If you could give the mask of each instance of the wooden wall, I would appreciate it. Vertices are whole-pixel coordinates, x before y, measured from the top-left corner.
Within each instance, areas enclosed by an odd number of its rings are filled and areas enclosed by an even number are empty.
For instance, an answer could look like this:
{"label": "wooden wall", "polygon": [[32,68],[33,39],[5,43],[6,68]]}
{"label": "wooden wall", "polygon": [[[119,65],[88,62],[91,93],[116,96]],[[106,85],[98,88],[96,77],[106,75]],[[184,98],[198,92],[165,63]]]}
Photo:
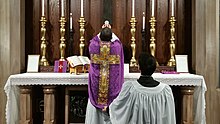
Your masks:
{"label": "wooden wall", "polygon": [[192,12],[193,14],[193,47],[192,46],[193,52],[193,68],[195,68],[197,74],[203,75],[204,76],[207,88],[206,97],[206,123],[209,124],[220,124],[220,120],[219,116],[220,112],[220,93],[219,86],[220,88],[219,77],[219,0],[214,0],[210,1],[204,0],[193,0],[193,8],[194,8]]}
{"label": "wooden wall", "polygon": [[[166,65],[170,57],[169,47],[170,31],[170,27],[169,20],[171,13],[171,0],[156,0],[155,14],[157,22],[156,23],[156,57],[160,65]],[[130,26],[129,22],[131,17],[131,0],[116,0],[112,2],[112,29],[115,34],[119,37],[122,42],[124,47],[125,61],[127,63],[129,63],[131,58],[131,51],[130,42],[131,44]],[[185,54],[189,55],[189,61],[191,66],[191,2],[183,0],[175,0],[175,14],[177,22],[176,23],[176,54]],[[59,0],[45,0],[46,15],[47,23],[47,37],[48,44],[47,53],[47,57],[51,64],[53,64],[54,60],[59,59],[60,55],[59,49],[60,37],[59,29],[60,27],[59,21],[60,15],[60,5]],[[26,25],[26,42],[26,54],[40,54],[40,22],[39,22],[41,14],[41,1],[37,0],[29,0],[25,3],[29,6],[26,6]],[[78,21],[80,16],[80,0],[64,0],[65,6],[65,16],[67,20],[66,27],[66,56],[70,56],[70,54],[79,55],[79,25]],[[85,36],[86,40],[85,41],[86,47],[84,53],[88,56],[88,50],[89,40],[99,32],[103,23],[103,0],[84,0],[84,16],[86,21],[86,25],[85,27],[86,31]],[[146,41],[146,50],[149,52],[150,35],[149,32],[150,27],[149,20],[151,16],[151,0],[135,0],[135,16],[137,21],[136,32],[136,58],[142,50],[142,46],[143,44],[141,40],[142,20],[142,13],[145,12],[146,14],[146,33],[145,37]],[[71,44],[69,41],[70,37],[69,32],[69,12],[73,13],[73,41]]]}
{"label": "wooden wall", "polygon": [[[0,35],[0,124],[6,124],[5,113],[5,109],[7,100],[6,95],[4,88],[5,85],[8,78],[11,74],[15,74],[19,73],[24,72],[25,66],[25,49],[24,51],[25,45],[25,32],[24,34],[25,20],[24,22],[25,16],[24,12],[25,10],[25,0],[9,0],[11,1],[5,0],[0,0],[1,4],[0,5]],[[12,117],[16,112],[12,113],[11,114]]]}

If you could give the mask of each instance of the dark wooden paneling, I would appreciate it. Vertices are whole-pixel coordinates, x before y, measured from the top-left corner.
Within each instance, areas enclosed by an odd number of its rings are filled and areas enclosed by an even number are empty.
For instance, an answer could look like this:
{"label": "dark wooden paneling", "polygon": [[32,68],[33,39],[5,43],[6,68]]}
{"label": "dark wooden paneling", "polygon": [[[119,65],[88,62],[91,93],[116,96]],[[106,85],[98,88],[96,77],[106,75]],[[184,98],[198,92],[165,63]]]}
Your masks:
{"label": "dark wooden paneling", "polygon": [[[40,1],[34,0],[33,1],[33,9],[32,7],[33,11],[33,41],[25,41],[28,42],[33,42],[33,46],[29,46],[34,49],[33,50],[31,53],[40,54],[40,15],[39,15],[41,11],[40,12],[40,8],[41,6]],[[29,35],[31,34],[27,34],[25,35]]]}
{"label": "dark wooden paneling", "polygon": [[157,59],[160,64],[166,64],[166,62],[170,59],[167,57],[171,57],[169,55],[169,42],[170,36],[169,17],[169,5],[168,1],[164,0],[158,0],[156,6],[157,6],[156,13],[155,12],[157,22],[156,23],[156,56]]}
{"label": "dark wooden paneling", "polygon": [[49,42],[48,47],[49,45],[48,50],[49,53],[48,60],[50,60],[54,61],[54,59],[59,59],[60,52],[59,49],[60,38],[60,34],[59,30],[60,26],[59,19],[60,21],[60,11],[59,9],[61,8],[59,4],[59,0],[55,0],[53,1],[49,1],[49,5],[50,5],[48,8],[49,12],[48,13],[48,24],[50,28],[48,28],[48,40]]}
{"label": "dark wooden paneling", "polygon": [[[26,61],[25,65],[27,65],[27,57],[28,59],[27,55],[33,53],[33,34],[34,36],[33,31],[33,8],[32,10],[33,6],[33,1],[31,0],[27,0],[25,3],[25,16],[26,14],[25,21],[25,35],[26,33],[25,37],[26,43],[25,41],[25,46],[28,46],[26,47],[25,48],[25,53],[26,51],[25,58],[25,63]],[[26,71],[26,68],[25,69]]]}
{"label": "dark wooden paneling", "polygon": [[[113,2],[113,25],[112,29],[113,31],[119,38],[123,44],[124,54],[126,56],[125,58],[125,62],[127,63],[129,62],[131,57],[130,44],[130,38],[129,40],[130,34],[130,26],[129,24],[130,18],[127,17],[130,16],[131,16],[131,11],[129,6],[130,4],[131,3],[126,0],[120,0],[122,1],[117,1]],[[125,21],[122,21],[123,20]]]}
{"label": "dark wooden paneling", "polygon": [[184,40],[181,41],[185,43],[184,46],[184,53],[181,54],[187,54],[188,56],[189,62],[188,60],[189,64],[189,70],[191,73],[196,73],[194,72],[193,72],[192,67],[192,1],[185,0],[187,1],[185,1],[184,12],[185,13],[184,18],[185,22],[183,24],[184,26],[183,27],[185,32],[184,33]]}
{"label": "dark wooden paneling", "polygon": [[[166,64],[170,57],[169,45],[170,41],[170,24],[169,22],[171,10],[171,0],[156,0],[155,15],[157,21],[156,24],[156,58],[160,65],[166,65]],[[125,57],[125,62],[129,63],[131,56],[131,49],[130,45],[131,41],[130,29],[131,7],[131,0],[117,0],[112,2],[112,29],[115,34],[119,37],[123,44]],[[175,0],[175,14],[177,22],[176,23],[176,54],[189,54],[189,63],[191,63],[191,20],[191,3],[183,0]],[[49,0],[45,2],[46,12],[46,16],[48,21],[47,26],[48,54],[48,59],[52,65],[55,59],[59,59],[60,53],[59,47],[60,39],[60,34],[59,30],[60,26],[59,19],[60,21],[60,0]],[[103,0],[84,0],[84,16],[86,21],[85,44],[86,44],[84,52],[85,55],[88,55],[88,50],[89,40],[100,32],[103,21],[102,15],[103,15]],[[66,26],[66,56],[69,56],[69,48],[72,48],[69,46],[69,13],[72,12],[73,16],[73,34],[72,53],[75,55],[79,55],[79,25],[78,21],[80,17],[80,0],[64,0],[65,4],[65,16],[67,21]],[[149,31],[150,27],[149,20],[151,16],[151,4],[152,0],[136,0],[135,7],[135,16],[137,21],[136,30],[136,59],[142,50],[141,31],[143,22],[142,21],[142,14],[145,10],[146,16],[146,38],[147,50],[149,53],[150,35]],[[26,35],[33,35],[33,39],[29,38],[26,38],[27,42],[26,44],[29,49],[27,54],[31,53],[36,54],[40,54],[40,25],[41,5],[39,0],[33,0],[33,6],[28,9],[32,9],[33,13],[32,26],[33,32],[27,32]]]}

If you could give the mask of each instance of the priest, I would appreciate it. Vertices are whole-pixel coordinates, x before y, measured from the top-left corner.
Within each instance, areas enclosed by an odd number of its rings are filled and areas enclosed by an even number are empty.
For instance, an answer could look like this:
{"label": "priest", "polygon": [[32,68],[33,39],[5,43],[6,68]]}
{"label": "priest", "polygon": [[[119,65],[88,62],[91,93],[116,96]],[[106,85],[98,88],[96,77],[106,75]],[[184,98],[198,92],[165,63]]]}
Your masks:
{"label": "priest", "polygon": [[109,106],[112,102],[118,95],[121,89],[122,85],[124,81],[124,59],[123,48],[122,44],[119,39],[111,30],[111,26],[108,22],[104,22],[106,23],[102,26],[102,30],[101,33],[96,36],[91,40],[90,41],[89,50],[91,63],[90,61],[89,77],[88,88],[89,97],[86,114],[86,118],[85,123],[88,124],[111,124],[111,123],[108,112],[108,108]]}
{"label": "priest", "polygon": [[113,101],[109,108],[111,121],[112,124],[176,124],[175,111],[175,106],[172,91],[169,85],[162,83],[159,82],[153,79],[153,77],[151,76],[154,72],[156,68],[156,61],[154,57],[145,53],[142,53],[138,59],[139,67],[141,74],[140,78],[136,81],[127,81],[124,83],[120,93],[117,98]]}

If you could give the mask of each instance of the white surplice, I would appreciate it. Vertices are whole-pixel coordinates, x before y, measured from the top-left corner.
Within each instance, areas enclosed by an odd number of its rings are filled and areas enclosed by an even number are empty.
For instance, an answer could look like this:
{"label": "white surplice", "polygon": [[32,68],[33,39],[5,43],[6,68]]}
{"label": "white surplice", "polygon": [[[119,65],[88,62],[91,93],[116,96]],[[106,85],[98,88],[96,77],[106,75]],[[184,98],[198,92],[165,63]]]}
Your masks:
{"label": "white surplice", "polygon": [[123,85],[122,89],[118,97],[114,100],[110,106],[110,117],[112,124],[176,124],[175,111],[175,106],[172,91],[169,85],[162,83],[155,87],[144,87],[141,85],[136,81],[128,81],[123,84]]}

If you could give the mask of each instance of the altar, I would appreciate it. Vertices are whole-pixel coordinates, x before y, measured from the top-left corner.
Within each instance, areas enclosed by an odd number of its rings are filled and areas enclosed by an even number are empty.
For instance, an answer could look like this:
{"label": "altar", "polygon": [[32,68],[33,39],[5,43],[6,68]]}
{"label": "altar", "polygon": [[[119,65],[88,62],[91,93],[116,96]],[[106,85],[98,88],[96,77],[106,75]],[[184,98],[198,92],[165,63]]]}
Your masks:
{"label": "altar", "polygon": [[[58,87],[62,85],[67,86],[83,86],[87,87],[88,78],[88,74],[75,75],[67,73],[24,73],[20,74],[11,75],[8,79],[5,85],[4,89],[7,96],[6,113],[6,120],[7,124],[18,124],[16,123],[25,124],[33,124],[32,109],[32,89],[36,86],[42,86],[44,95],[44,112],[44,119],[43,124],[56,124],[55,101],[55,87]],[[167,74],[155,73],[152,75],[157,81],[168,84],[171,86],[177,86],[181,88],[182,99],[181,110],[181,124],[206,124],[205,113],[205,99],[206,85],[203,76],[191,74]],[[136,80],[141,75],[138,73],[127,73],[123,76],[125,81],[132,80]],[[68,124],[68,113],[65,105],[65,124]]]}

